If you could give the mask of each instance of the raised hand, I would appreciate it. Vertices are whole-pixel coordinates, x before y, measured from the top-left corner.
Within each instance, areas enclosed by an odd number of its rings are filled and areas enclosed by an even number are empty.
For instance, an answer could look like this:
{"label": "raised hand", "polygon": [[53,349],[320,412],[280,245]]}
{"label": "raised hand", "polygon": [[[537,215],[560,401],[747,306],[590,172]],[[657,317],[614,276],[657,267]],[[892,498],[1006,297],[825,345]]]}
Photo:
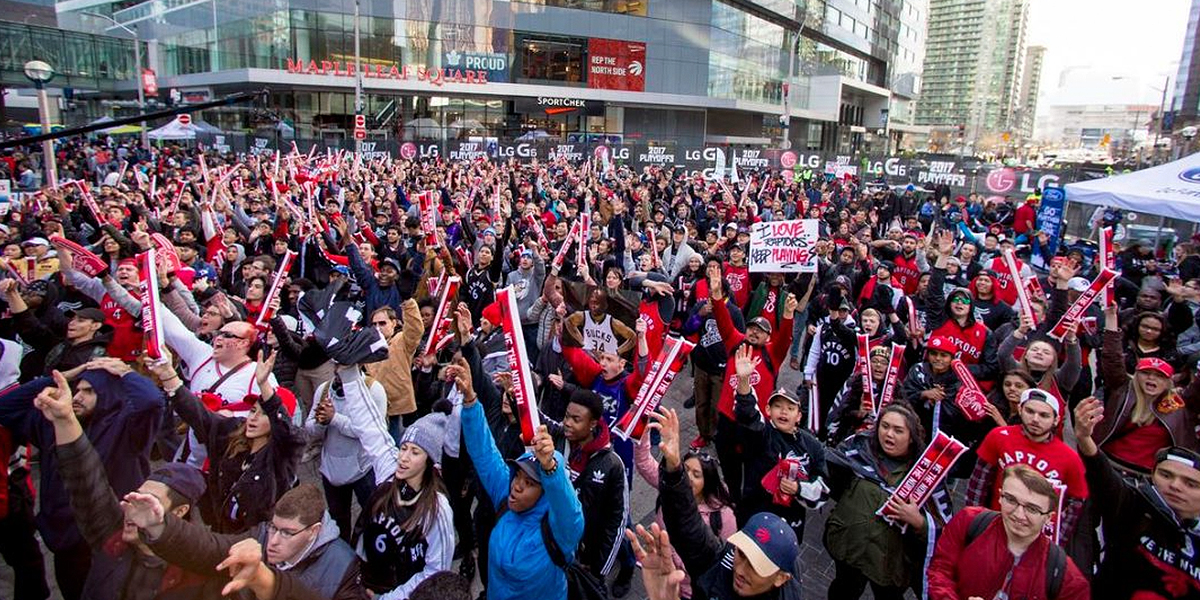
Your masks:
{"label": "raised hand", "polygon": [[673,551],[667,532],[661,529],[655,522],[648,531],[643,525],[637,525],[636,530],[626,529],[626,538],[630,541],[636,560],[642,565],[643,581],[649,600],[675,600],[679,598],[679,587],[686,574],[675,567],[673,560]]}
{"label": "raised hand", "polygon": [[165,517],[165,509],[156,496],[136,492],[129,492],[120,503],[124,513],[125,520],[133,524],[142,530],[147,531],[151,538],[157,538],[161,533]]}
{"label": "raised hand", "polygon": [[661,440],[659,446],[661,452],[669,470],[673,471],[678,469],[681,465],[680,446],[679,419],[675,410],[660,406],[657,411],[650,413],[650,417],[653,422],[648,426],[659,430]]}
{"label": "raised hand", "polygon": [[128,373],[132,372],[132,368],[126,363],[117,358],[109,357],[101,357],[88,362],[83,369],[88,370],[103,370],[116,377],[122,377]]}
{"label": "raised hand", "polygon": [[735,354],[735,366],[737,376],[743,378],[749,378],[761,361],[761,358],[755,357],[749,344],[741,344]]}
{"label": "raised hand", "polygon": [[556,463],[554,442],[545,425],[539,425],[533,439],[533,451],[535,456],[542,468],[546,472],[551,472],[557,467]]}
{"label": "raised hand", "polygon": [[454,360],[451,366],[451,371],[456,387],[464,397],[464,404],[469,404],[474,402],[476,397],[472,384],[472,377],[470,368],[466,360],[460,356]]}
{"label": "raised hand", "polygon": [[55,386],[43,389],[34,400],[34,404],[43,414],[47,420],[54,422],[76,420],[73,408],[73,396],[68,382],[62,373],[56,370],[51,373]]}

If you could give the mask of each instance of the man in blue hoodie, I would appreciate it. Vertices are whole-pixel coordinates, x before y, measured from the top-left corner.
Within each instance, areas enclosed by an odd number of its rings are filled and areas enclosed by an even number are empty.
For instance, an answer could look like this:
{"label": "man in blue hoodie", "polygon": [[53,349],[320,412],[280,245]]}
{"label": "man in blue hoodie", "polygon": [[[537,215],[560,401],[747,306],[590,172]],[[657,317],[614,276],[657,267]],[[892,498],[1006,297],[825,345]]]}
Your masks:
{"label": "man in blue hoodie", "polygon": [[534,451],[506,463],[497,448],[471,383],[471,372],[461,358],[452,368],[458,388],[464,394],[462,414],[463,439],[487,497],[500,514],[490,536],[488,580],[488,600],[502,600],[532,598],[566,600],[567,582],[563,569],[556,565],[546,543],[552,541],[567,563],[573,561],[584,527],[582,508],[567,474],[566,460],[554,448],[554,443],[545,426],[540,427],[533,441]]}
{"label": "man in blue hoodie", "polygon": [[[150,474],[149,452],[160,424],[165,403],[162,393],[149,379],[132,372],[128,365],[115,358],[103,358],[87,363],[67,376],[78,374],[72,408],[102,460],[114,493],[119,497],[138,488]],[[35,521],[46,545],[54,554],[56,579],[65,600],[74,600],[80,597],[91,564],[91,551],[78,530],[60,474],[54,449],[55,441],[54,427],[33,404],[41,390],[56,386],[50,377],[40,377],[0,395],[0,425],[9,429],[20,439],[27,440],[41,450],[40,510]]]}

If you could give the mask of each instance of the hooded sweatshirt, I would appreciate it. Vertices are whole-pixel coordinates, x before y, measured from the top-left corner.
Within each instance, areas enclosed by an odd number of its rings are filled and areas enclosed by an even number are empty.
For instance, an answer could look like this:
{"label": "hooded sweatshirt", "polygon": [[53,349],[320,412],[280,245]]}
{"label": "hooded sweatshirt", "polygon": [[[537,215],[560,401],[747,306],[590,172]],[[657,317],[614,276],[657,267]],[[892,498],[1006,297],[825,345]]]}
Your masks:
{"label": "hooded sweatshirt", "polygon": [[[148,379],[133,372],[118,378],[103,371],[90,370],[80,376],[95,389],[97,399],[94,410],[83,422],[83,430],[101,458],[113,491],[119,497],[137,489],[150,473],[149,450],[160,425],[164,404],[162,392]],[[33,404],[33,400],[43,389],[53,386],[52,378],[42,377],[0,394],[0,424],[41,449],[40,509],[35,521],[46,545],[53,551],[61,551],[83,542],[69,505],[69,500],[59,474],[58,459],[54,451],[55,437],[53,426]]]}

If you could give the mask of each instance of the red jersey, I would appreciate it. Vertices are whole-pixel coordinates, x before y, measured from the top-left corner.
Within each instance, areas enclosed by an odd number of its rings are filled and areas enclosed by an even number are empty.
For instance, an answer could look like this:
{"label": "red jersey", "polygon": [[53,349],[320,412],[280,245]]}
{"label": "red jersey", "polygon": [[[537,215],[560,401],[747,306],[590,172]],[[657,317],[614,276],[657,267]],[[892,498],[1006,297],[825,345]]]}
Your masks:
{"label": "red jersey", "polygon": [[906,295],[913,295],[917,290],[921,272],[918,266],[915,253],[910,257],[905,257],[902,253],[895,258],[894,263],[893,279],[896,286],[900,288]]}
{"label": "red jersey", "polygon": [[[1065,484],[1067,497],[1085,500],[1088,496],[1084,466],[1078,454],[1065,443],[1053,436],[1046,442],[1033,442],[1023,432],[1020,424],[996,428],[987,434],[977,451],[980,460],[995,465],[1000,471],[1014,464],[1024,464],[1034,469],[1047,478]],[[991,508],[999,511],[999,492],[1002,478],[997,475],[991,497]]]}
{"label": "red jersey", "polygon": [[[762,358],[749,378],[760,409],[765,416],[765,408],[770,397],[774,391],[778,371],[786,357],[792,336],[792,318],[785,318],[774,330],[765,347],[752,347],[754,358]],[[726,350],[731,355],[745,339],[745,334],[737,330],[734,325],[725,302],[714,302],[713,307],[713,314]],[[736,361],[728,360],[726,366],[720,396],[717,407],[719,412],[731,420],[735,420],[734,409],[734,398],[737,386]]]}
{"label": "red jersey", "polygon": [[725,281],[729,286],[731,296],[734,302],[740,309],[744,310],[747,305],[751,292],[750,285],[750,278],[748,265],[737,266],[728,263],[724,266],[725,276]]}
{"label": "red jersey", "polygon": [[639,303],[639,315],[647,324],[646,338],[648,350],[648,358],[651,362],[656,358],[664,345],[666,334],[666,329],[659,311],[658,302],[643,300]]}
{"label": "red jersey", "polygon": [[106,316],[105,324],[111,326],[113,330],[113,337],[106,350],[109,356],[128,362],[136,360],[143,347],[143,333],[139,326],[137,318],[127,312],[107,293],[103,296],[100,307]]}

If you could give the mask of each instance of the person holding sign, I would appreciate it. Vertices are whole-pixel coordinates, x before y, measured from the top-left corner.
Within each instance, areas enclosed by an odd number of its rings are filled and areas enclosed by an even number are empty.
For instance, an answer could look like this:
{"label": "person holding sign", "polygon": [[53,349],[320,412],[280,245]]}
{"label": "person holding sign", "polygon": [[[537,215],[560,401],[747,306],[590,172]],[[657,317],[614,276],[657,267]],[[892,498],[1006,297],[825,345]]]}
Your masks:
{"label": "person holding sign", "polygon": [[[828,598],[859,599],[869,583],[876,600],[900,599],[911,586],[921,590],[921,579],[927,558],[922,551],[940,517],[935,510],[927,516],[916,505],[898,500],[890,501],[891,492],[915,464],[925,445],[925,430],[915,412],[904,403],[896,402],[882,409],[873,429],[858,433],[827,453],[826,460],[832,497],[838,502],[827,520],[823,538],[824,546],[834,561],[836,574],[829,588]],[[897,515],[895,526],[876,512],[886,502]]]}

